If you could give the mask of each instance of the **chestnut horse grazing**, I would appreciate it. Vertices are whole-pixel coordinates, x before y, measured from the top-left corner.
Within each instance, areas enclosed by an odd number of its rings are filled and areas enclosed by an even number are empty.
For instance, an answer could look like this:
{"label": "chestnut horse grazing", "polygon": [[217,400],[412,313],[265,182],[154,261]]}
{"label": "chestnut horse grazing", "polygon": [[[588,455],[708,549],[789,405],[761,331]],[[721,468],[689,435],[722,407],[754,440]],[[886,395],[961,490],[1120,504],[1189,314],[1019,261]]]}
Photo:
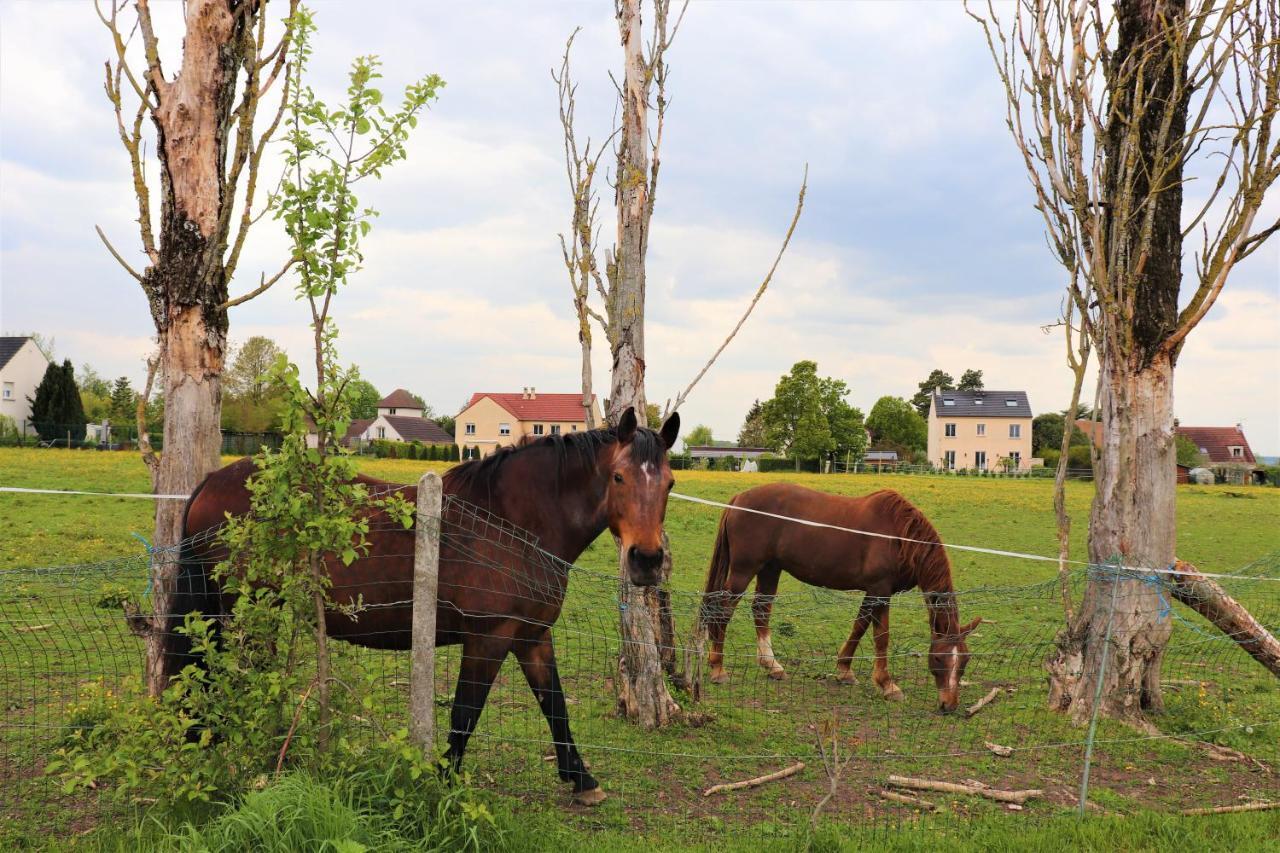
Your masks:
{"label": "chestnut horse grazing", "polygon": [[[565,564],[573,562],[607,528],[620,538],[632,584],[657,584],[663,557],[661,531],[672,477],[666,453],[676,440],[680,419],[673,413],[659,433],[638,427],[634,410],[627,410],[617,427],[533,439],[452,468],[443,478],[446,526],[440,549],[437,644],[462,644],[462,657],[451,718],[446,757],[457,769],[501,665],[509,653],[515,656],[550,726],[560,779],[572,782],[576,802],[594,805],[606,797],[578,754],[569,728],[567,707],[556,665],[550,629],[559,617],[568,581]],[[335,607],[326,614],[328,636],[372,648],[409,649],[411,640],[414,533],[378,512],[371,519],[367,553],[348,566],[331,556],[326,560]],[[256,470],[252,460],[242,460],[210,475],[190,497],[186,509],[182,563],[166,632],[169,675],[194,661],[189,639],[177,631],[187,613],[226,614],[231,606],[206,571],[227,555],[211,532],[228,514],[243,515],[251,508],[246,482]],[[537,537],[536,547],[481,521],[450,527],[450,496]],[[372,490],[393,488],[413,504],[417,490],[360,477]],[[342,612],[341,605],[356,605],[358,613]]]}
{"label": "chestnut horse grazing", "polygon": [[[942,712],[954,712],[959,700],[959,684],[970,656],[964,639],[982,620],[960,626],[949,560],[935,529],[921,511],[896,492],[887,489],[862,497],[837,496],[782,482],[753,488],[734,497],[722,515],[700,615],[711,643],[709,658],[711,682],[727,682],[722,650],[728,621],[752,579],[757,579],[753,610],[757,635],[757,660],[776,679],[786,676],[773,654],[768,621],[782,570],[808,584],[834,589],[866,592],[849,636],[837,656],[837,678],[852,684],[851,662],[863,633],[874,623],[876,655],[872,678],[884,697],[896,701],[903,696],[887,668],[889,596],[918,586],[925,595],[932,636],[928,664],[936,682]],[[884,538],[807,525],[759,514],[765,513],[899,538]]]}

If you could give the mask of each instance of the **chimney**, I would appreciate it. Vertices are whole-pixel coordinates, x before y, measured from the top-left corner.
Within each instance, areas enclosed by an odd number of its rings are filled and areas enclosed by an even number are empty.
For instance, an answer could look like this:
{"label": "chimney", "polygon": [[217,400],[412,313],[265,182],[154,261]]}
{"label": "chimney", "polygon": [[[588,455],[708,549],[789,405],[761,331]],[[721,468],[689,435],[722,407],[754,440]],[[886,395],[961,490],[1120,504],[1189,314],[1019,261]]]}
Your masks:
{"label": "chimney", "polygon": [[522,399],[529,400],[529,389],[527,385],[522,388]]}
{"label": "chimney", "polygon": [[1237,432],[1238,430],[1241,434],[1243,431],[1243,427],[1242,423],[1237,423],[1236,426]]}
{"label": "chimney", "polygon": [[531,400],[536,400],[536,387],[530,386],[528,390],[529,394],[528,398]]}

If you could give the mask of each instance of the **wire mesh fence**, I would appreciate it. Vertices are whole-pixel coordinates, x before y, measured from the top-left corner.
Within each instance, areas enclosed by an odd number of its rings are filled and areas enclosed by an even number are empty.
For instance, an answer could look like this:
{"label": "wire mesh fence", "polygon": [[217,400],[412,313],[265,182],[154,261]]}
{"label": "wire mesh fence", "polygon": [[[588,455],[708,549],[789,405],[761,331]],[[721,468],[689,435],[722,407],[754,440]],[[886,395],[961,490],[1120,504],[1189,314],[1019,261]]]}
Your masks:
{"label": "wire mesh fence", "polygon": [[[804,586],[785,577],[771,601],[771,661],[763,659],[749,591],[725,628],[723,683],[707,677],[704,598],[695,567],[667,595],[674,631],[669,684],[682,711],[671,725],[647,732],[618,715],[620,581],[616,574],[565,564],[541,548],[536,538],[475,507],[450,500],[441,519],[441,564],[470,567],[464,575],[441,569],[439,649],[435,666],[436,751],[447,747],[467,638],[511,629],[476,608],[489,592],[522,600],[523,623],[549,628],[566,704],[562,709],[582,757],[611,799],[595,810],[575,806],[560,782],[548,719],[525,678],[546,662],[502,660],[462,763],[477,786],[520,807],[558,809],[579,825],[699,834],[723,830],[766,836],[799,834],[823,798],[823,820],[854,825],[893,825],[937,805],[959,816],[987,814],[1010,806],[982,789],[1042,792],[1015,806],[1034,816],[1077,806],[1088,733],[1048,707],[1046,666],[1063,622],[1058,578],[956,590],[952,597],[963,619],[985,619],[970,636],[957,713],[940,714],[938,684],[930,668],[930,609],[938,603],[915,590],[891,596],[886,667],[900,696],[873,677],[876,645],[869,634],[852,657],[852,681],[839,678],[835,659],[865,598],[861,593]],[[140,689],[145,646],[125,617],[124,602],[148,604],[157,567],[177,558],[175,550],[88,565],[0,571],[0,813],[62,834],[118,808],[94,791],[68,793],[43,770],[50,755],[75,732],[97,724],[85,709]],[[1179,601],[1168,578],[1148,577],[1112,599],[1118,609],[1152,608],[1171,634],[1160,669],[1164,711],[1150,715],[1149,731],[1101,720],[1091,755],[1092,808],[1114,812],[1140,806],[1169,811],[1273,801],[1280,797],[1280,695],[1274,678],[1233,639]],[[345,687],[344,714],[370,739],[407,725],[410,678],[408,643],[413,588],[407,578],[332,589],[333,600],[355,604],[355,615],[332,627],[335,678]],[[1221,585],[1273,634],[1280,628],[1280,563],[1274,556],[1234,571]],[[968,786],[973,795],[914,793],[925,803],[896,800],[890,777],[924,778]],[[759,778],[803,763],[803,768],[759,786],[707,794],[716,785]],[[1101,567],[1074,570],[1067,579],[1076,600]],[[412,556],[412,533],[403,552],[380,554],[386,560]],[[841,764],[835,786],[831,756],[837,746]]]}

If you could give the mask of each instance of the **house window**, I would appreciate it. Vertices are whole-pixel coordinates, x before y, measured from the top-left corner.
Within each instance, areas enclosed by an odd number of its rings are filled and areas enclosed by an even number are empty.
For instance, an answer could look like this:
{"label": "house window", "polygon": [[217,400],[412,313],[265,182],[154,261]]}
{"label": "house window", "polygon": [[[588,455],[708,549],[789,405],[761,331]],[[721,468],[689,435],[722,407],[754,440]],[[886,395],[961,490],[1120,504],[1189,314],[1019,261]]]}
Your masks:
{"label": "house window", "polygon": [[552,425],[550,429],[551,435],[561,435],[561,425]]}
{"label": "house window", "polygon": [[1021,424],[1009,424],[1009,438],[1020,438],[1021,434]]}
{"label": "house window", "polygon": [[956,464],[956,452],[952,450],[944,451],[944,467],[949,470],[955,470]]}
{"label": "house window", "polygon": [[1011,468],[1020,468],[1020,451],[1011,451],[1009,455],[1011,462]]}
{"label": "house window", "polygon": [[387,410],[390,415],[394,415],[397,413],[397,409],[395,407],[391,407]]}
{"label": "house window", "polygon": [[980,437],[985,436],[985,423],[978,423],[976,426],[976,434]]}
{"label": "house window", "polygon": [[1018,403],[1016,399],[1006,399],[1005,402],[1006,407],[1017,407]]}
{"label": "house window", "polygon": [[944,427],[944,433],[946,437],[956,437],[957,434],[956,429],[956,423],[947,423]]}
{"label": "house window", "polygon": [[386,431],[384,426],[378,426],[377,429],[377,438],[382,439],[386,437]]}
{"label": "house window", "polygon": [[533,424],[533,435],[540,436],[544,434],[544,424]]}
{"label": "house window", "polygon": [[974,406],[979,406],[983,405],[984,399],[978,398],[972,401]]}
{"label": "house window", "polygon": [[570,426],[570,428],[572,433],[577,431],[577,425],[575,424]]}
{"label": "house window", "polygon": [[943,403],[944,406],[955,406],[955,400],[953,399],[944,398]]}
{"label": "house window", "polygon": [[1234,446],[1230,448],[1232,457],[1238,458],[1243,457],[1243,448],[1238,446]]}
{"label": "house window", "polygon": [[12,382],[5,382],[3,389],[3,399],[12,399],[14,386]]}
{"label": "house window", "polygon": [[466,423],[464,433],[466,435],[476,435],[476,425],[473,423]]}
{"label": "house window", "polygon": [[509,436],[511,433],[510,423],[499,423],[499,431],[500,435],[505,436]]}
{"label": "house window", "polygon": [[986,470],[986,451],[975,451],[975,467],[980,470]]}

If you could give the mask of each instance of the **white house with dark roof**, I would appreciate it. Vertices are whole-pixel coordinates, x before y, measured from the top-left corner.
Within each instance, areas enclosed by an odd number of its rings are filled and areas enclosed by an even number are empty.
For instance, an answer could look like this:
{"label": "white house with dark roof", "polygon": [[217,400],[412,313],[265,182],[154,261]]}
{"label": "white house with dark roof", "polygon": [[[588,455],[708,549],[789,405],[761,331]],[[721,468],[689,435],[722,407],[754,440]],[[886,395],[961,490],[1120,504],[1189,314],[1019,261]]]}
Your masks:
{"label": "white house with dark roof", "polygon": [[29,420],[31,412],[29,397],[33,398],[37,387],[43,378],[49,362],[32,337],[0,337],[0,416],[8,417],[19,430],[24,422]]}
{"label": "white house with dark roof", "polygon": [[455,440],[434,421],[424,417],[424,408],[406,389],[397,389],[379,401],[376,418],[352,421],[344,438],[344,442],[383,440],[405,442],[416,441],[425,445],[450,445]]}
{"label": "white house with dark roof", "polygon": [[967,469],[986,470],[1027,469],[1032,465],[1032,412],[1026,393],[1021,391],[945,391],[937,388],[932,396],[928,416],[928,457],[933,464],[948,470]]}

